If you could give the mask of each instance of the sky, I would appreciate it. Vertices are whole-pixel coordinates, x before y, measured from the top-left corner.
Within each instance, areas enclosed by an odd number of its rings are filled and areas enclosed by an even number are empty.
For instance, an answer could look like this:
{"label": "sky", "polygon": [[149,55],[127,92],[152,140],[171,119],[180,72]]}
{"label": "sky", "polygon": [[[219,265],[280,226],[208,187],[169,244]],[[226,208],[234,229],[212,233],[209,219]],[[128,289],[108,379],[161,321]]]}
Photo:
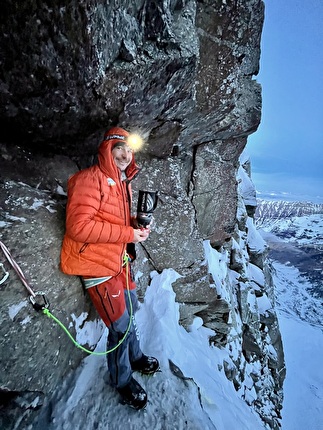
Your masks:
{"label": "sky", "polygon": [[296,194],[304,197],[308,196],[311,201],[323,203],[323,56],[323,0],[265,0],[265,20],[262,36],[261,49],[260,72],[256,79],[262,86],[263,103],[261,124],[256,132],[248,138],[247,151],[251,159],[252,171],[252,178],[258,192],[265,194],[272,192],[287,196]]}
{"label": "sky", "polygon": [[[104,356],[87,356],[72,378],[62,384],[61,390],[56,394],[56,401],[52,402],[51,421],[42,423],[49,430],[67,430],[71,428],[78,430],[94,429],[99,430],[144,430],[148,429],[163,430],[169,429],[184,430],[265,430],[264,424],[242,398],[242,394],[252,402],[255,394],[252,389],[252,375],[260,372],[256,364],[250,363],[242,389],[236,391],[233,384],[226,378],[223,367],[223,361],[230,363],[228,349],[209,346],[208,338],[214,332],[202,326],[202,319],[196,318],[188,331],[179,324],[179,310],[171,284],[180,276],[172,269],[166,269],[160,274],[153,272],[152,279],[136,317],[143,351],[158,358],[162,369],[153,376],[134,375],[147,392],[149,401],[144,411],[135,411],[120,403],[115,390],[105,383],[106,361]],[[321,411],[323,396],[323,375],[320,371],[323,348],[322,316],[323,311],[318,301],[306,292],[307,287],[296,268],[275,263],[274,270],[277,299],[277,313],[283,340],[287,374],[284,385],[284,400],[282,412],[282,430],[323,430]],[[214,249],[205,240],[204,247],[210,273],[214,277],[217,289],[223,289],[228,275],[226,263],[222,264],[224,255]],[[80,323],[77,340],[82,344],[91,343],[89,336],[98,331],[98,326],[93,327],[94,322]],[[263,247],[263,240],[259,234],[253,234],[253,246],[259,249]],[[102,337],[95,351],[105,351],[106,337]],[[266,312],[266,303],[259,300],[259,312]],[[235,348],[235,343],[231,341],[230,348],[233,356],[239,352]]]}

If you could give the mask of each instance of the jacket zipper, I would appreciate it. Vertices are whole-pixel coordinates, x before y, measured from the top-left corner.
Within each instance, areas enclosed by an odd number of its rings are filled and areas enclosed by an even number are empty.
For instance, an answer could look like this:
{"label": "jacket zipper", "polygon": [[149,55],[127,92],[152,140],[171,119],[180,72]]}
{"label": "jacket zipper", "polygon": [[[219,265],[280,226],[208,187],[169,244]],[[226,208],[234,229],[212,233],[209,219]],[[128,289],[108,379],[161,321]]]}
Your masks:
{"label": "jacket zipper", "polygon": [[[125,180],[126,181],[121,181],[121,185],[123,202],[124,210],[125,214],[127,214],[126,208],[127,208],[126,196],[126,192],[128,196],[128,192],[129,194],[128,187],[129,181]],[[127,244],[125,244],[124,243],[123,248],[120,258],[121,258],[121,268],[118,274],[122,273],[123,267],[123,259]],[[125,220],[125,225],[127,225],[127,217]],[[129,208],[129,217],[130,215],[130,206]],[[129,201],[129,206],[130,204],[130,199]],[[122,183],[125,182],[125,184]]]}
{"label": "jacket zipper", "polygon": [[80,249],[79,252],[80,254],[83,253],[89,244],[90,243],[84,243]]}

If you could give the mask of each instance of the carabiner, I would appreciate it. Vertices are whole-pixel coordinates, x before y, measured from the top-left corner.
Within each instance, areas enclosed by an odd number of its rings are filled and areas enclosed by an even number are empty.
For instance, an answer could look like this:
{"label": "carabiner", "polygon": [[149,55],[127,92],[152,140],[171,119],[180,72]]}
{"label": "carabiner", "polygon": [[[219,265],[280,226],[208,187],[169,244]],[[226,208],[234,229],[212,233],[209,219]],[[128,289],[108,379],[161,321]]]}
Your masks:
{"label": "carabiner", "polygon": [[34,294],[36,295],[34,296],[42,296],[44,303],[42,304],[38,303],[35,298],[35,297],[31,295],[30,298],[32,305],[36,311],[45,310],[43,309],[48,309],[50,305],[48,300],[43,292],[38,292]]}
{"label": "carabiner", "polygon": [[1,280],[0,281],[0,285],[5,282],[8,278],[9,276],[9,272],[6,271],[3,264],[1,263],[0,262],[0,266],[2,270],[2,271],[4,274]]}

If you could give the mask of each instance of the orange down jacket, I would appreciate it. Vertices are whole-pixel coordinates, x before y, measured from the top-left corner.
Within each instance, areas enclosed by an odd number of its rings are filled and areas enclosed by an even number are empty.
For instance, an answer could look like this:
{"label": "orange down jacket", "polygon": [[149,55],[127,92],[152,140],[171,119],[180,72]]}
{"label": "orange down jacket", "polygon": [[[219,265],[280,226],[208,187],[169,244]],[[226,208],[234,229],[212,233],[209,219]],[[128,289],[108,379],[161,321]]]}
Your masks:
{"label": "orange down jacket", "polygon": [[134,229],[130,226],[131,190],[131,181],[139,170],[135,162],[134,155],[126,171],[127,180],[121,181],[121,171],[115,165],[112,154],[112,149],[117,140],[112,139],[101,143],[98,156],[98,164],[74,174],[68,181],[68,198],[66,210],[66,228],[61,251],[61,269],[65,274],[95,277],[110,276],[115,276],[120,273],[122,269],[123,257],[127,243],[131,243],[134,238]]}

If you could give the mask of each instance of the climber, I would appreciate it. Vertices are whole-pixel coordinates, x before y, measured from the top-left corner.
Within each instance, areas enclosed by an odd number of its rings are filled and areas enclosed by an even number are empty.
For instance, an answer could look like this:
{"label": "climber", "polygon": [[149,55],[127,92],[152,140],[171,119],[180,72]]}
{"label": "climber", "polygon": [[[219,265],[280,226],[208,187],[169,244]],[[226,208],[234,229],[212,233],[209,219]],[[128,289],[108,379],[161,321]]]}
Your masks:
{"label": "climber", "polygon": [[[132,376],[134,370],[145,374],[152,374],[159,370],[159,363],[156,358],[147,356],[141,351],[134,318],[130,323],[130,310],[136,311],[138,307],[135,283],[131,271],[131,263],[135,258],[135,244],[147,240],[150,228],[138,228],[135,217],[131,217],[131,181],[137,174],[139,169],[135,162],[134,152],[128,143],[129,132],[116,126],[106,133],[98,151],[98,163],[73,175],[68,182],[68,197],[66,211],[66,228],[61,251],[61,269],[65,274],[81,276],[90,297],[99,315],[109,329],[108,340],[109,350],[118,344],[128,329],[129,332],[120,346],[107,355],[109,378],[111,385],[115,387],[120,394],[123,402],[138,410],[144,408],[147,402],[147,393]],[[129,294],[127,286],[130,292],[132,308],[129,302]]]}

